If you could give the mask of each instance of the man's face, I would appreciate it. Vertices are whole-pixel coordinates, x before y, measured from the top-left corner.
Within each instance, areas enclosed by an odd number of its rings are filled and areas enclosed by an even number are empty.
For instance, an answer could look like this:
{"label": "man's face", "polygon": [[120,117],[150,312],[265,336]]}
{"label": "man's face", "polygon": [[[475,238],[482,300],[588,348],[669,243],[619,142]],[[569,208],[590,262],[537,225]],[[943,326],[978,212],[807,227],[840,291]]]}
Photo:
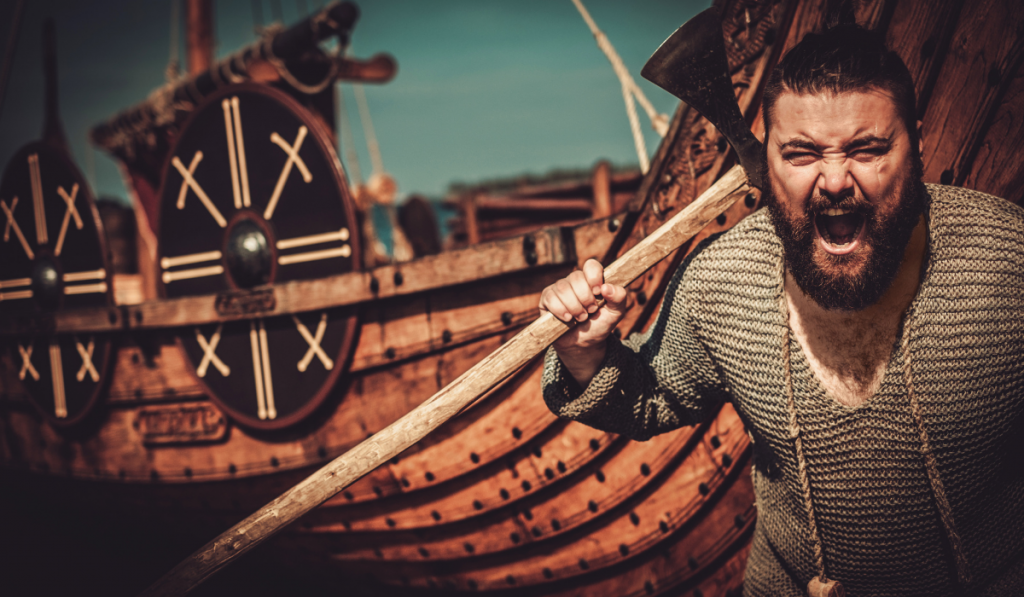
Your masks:
{"label": "man's face", "polygon": [[858,310],[877,302],[890,285],[900,265],[909,237],[923,210],[923,193],[919,163],[910,145],[910,137],[888,93],[869,89],[861,91],[813,94],[781,93],[774,107],[772,125],[766,144],[766,158],[770,184],[768,203],[773,224],[783,242],[787,269],[804,292],[825,309]]}

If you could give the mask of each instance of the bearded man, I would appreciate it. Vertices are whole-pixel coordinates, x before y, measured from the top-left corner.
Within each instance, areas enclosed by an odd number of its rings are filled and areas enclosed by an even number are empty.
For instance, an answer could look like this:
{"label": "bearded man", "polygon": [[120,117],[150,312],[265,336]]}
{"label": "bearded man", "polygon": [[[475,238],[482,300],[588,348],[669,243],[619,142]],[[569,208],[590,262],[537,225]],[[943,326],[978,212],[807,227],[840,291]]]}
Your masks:
{"label": "bearded man", "polygon": [[656,321],[648,332],[620,343],[611,333],[625,311],[626,290],[606,283],[596,260],[542,292],[541,307],[574,326],[546,355],[544,398],[554,413],[639,440],[708,418],[722,400],[731,400],[754,441],[753,479],[759,513],[744,584],[745,595],[784,596],[838,594],[838,582],[849,595],[1024,595],[1024,321],[1024,210],[1001,199],[958,188],[923,184],[913,82],[904,64],[874,32],[847,25],[807,36],[775,67],[764,96],[766,206],[723,235],[696,248],[673,278]]}

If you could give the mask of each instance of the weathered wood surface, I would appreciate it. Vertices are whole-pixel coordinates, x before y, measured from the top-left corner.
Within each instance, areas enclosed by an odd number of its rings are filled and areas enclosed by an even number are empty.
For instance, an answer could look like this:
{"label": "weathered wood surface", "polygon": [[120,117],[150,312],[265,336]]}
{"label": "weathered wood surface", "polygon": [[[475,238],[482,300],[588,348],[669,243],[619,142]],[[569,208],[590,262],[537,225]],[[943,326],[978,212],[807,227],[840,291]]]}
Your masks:
{"label": "weathered wood surface", "polygon": [[[548,228],[528,235],[534,248],[531,258],[524,249],[524,238],[497,241],[460,250],[422,258],[409,263],[383,266],[367,272],[354,272],[321,279],[293,281],[240,293],[226,293],[165,299],[112,309],[82,309],[58,311],[50,318],[17,318],[9,316],[0,318],[0,335],[23,334],[37,329],[59,333],[82,332],[109,332],[182,327],[257,317],[267,317],[347,306],[472,282],[528,269],[575,262],[572,244],[567,243],[560,228]],[[239,307],[226,309],[222,296],[230,296]]]}

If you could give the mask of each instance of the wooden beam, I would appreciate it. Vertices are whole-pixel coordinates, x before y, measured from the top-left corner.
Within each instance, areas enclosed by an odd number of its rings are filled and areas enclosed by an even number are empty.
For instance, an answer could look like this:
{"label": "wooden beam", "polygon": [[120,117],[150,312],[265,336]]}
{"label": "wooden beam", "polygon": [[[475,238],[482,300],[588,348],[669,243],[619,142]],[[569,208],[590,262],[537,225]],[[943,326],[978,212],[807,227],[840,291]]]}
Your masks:
{"label": "wooden beam", "polygon": [[[226,321],[283,315],[352,305],[394,296],[406,295],[541,267],[575,262],[571,231],[555,227],[534,232],[526,236],[480,244],[464,249],[421,258],[411,262],[382,266],[369,271],[348,273],[326,278],[296,281],[240,292],[230,292],[157,300],[113,309],[101,308],[66,310],[43,316],[27,315],[10,315],[0,319],[0,336],[39,332],[57,333],[108,332],[128,330],[185,327]],[[523,249],[526,237],[533,240],[535,259],[528,258]]]}
{"label": "wooden beam", "polygon": [[[185,594],[234,559],[245,553],[348,486],[416,443],[439,426],[466,408],[537,356],[569,328],[549,313],[545,314],[497,350],[415,409],[336,459],[206,545],[178,565],[142,594],[148,596]],[[700,197],[607,268],[605,277],[608,282],[623,285],[630,283],[667,255],[674,251],[747,192],[746,176],[741,167],[735,166]]]}

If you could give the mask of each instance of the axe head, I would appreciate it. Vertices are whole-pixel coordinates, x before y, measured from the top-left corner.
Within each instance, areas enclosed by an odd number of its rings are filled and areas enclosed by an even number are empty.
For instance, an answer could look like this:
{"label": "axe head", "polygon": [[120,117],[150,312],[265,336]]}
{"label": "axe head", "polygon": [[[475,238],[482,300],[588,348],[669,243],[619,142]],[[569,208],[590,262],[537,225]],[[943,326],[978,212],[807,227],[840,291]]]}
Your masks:
{"label": "axe head", "polygon": [[641,72],[642,76],[680,99],[698,111],[724,135],[736,152],[752,186],[764,189],[765,179],[761,159],[761,144],[753,135],[738,107],[728,71],[721,18],[717,9],[711,8],[700,13],[684,24],[663,43],[647,62]]}

